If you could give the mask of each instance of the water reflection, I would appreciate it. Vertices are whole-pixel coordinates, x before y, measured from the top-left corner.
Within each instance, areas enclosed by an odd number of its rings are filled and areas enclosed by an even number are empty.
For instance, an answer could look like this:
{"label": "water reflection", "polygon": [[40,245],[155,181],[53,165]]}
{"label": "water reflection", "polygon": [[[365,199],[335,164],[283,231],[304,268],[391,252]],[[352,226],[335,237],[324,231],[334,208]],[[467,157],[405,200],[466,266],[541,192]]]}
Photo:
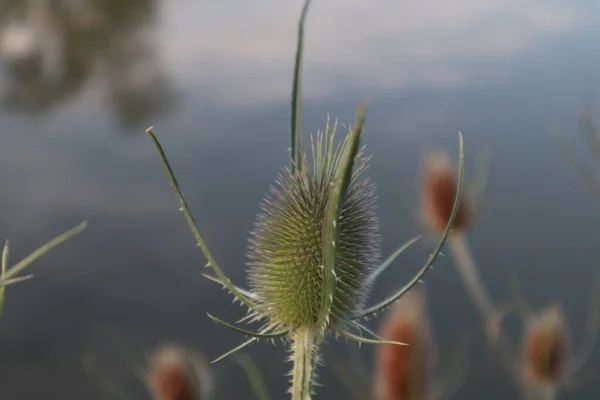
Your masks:
{"label": "water reflection", "polygon": [[155,0],[90,0],[86,1],[2,0],[0,4],[0,61],[3,76],[1,102],[6,110],[40,113],[52,110],[77,96],[89,85],[95,83],[102,88],[111,108],[122,126],[129,128],[148,123],[148,119],[171,109],[173,97],[172,88],[154,44],[153,34],[158,8]]}

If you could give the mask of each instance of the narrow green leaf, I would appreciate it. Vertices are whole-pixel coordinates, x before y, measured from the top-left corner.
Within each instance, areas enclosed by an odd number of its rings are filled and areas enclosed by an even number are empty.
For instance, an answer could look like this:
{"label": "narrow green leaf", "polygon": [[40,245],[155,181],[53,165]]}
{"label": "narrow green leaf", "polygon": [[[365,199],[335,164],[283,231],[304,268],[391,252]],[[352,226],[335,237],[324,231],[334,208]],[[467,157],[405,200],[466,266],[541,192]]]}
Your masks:
{"label": "narrow green leaf", "polygon": [[459,165],[457,189],[453,209],[446,228],[435,249],[419,272],[415,275],[409,283],[393,295],[379,303],[365,310],[359,314],[359,318],[365,317],[383,310],[397,300],[407,292],[415,285],[419,282],[428,271],[440,252],[452,228],[459,207],[463,184],[464,161],[463,146],[463,137],[461,132],[458,132],[459,136]]}
{"label": "narrow green leaf", "polygon": [[335,332],[345,338],[352,340],[361,344],[388,344],[395,345],[406,346],[409,344],[395,341],[381,340],[370,339],[364,338],[342,330],[339,330]]}
{"label": "narrow green leaf", "polygon": [[363,330],[367,333],[371,335],[375,338],[381,340],[386,340],[380,336],[376,333],[371,330],[367,327],[355,321],[352,321],[351,326],[360,331]]}
{"label": "narrow green leaf", "polygon": [[406,242],[393,253],[377,268],[370,274],[369,278],[372,282],[376,280],[377,277],[389,267],[393,261],[413,244],[419,240],[421,236],[418,236]]}
{"label": "narrow green leaf", "polygon": [[61,244],[81,233],[87,226],[87,222],[85,221],[77,226],[63,233],[37,249],[3,274],[3,279],[10,279],[27,268],[34,262]]}
{"label": "narrow green leaf", "polygon": [[227,357],[246,347],[256,341],[258,341],[258,339],[254,337],[252,337],[241,344],[230,350],[212,361],[211,360],[211,364],[213,364],[217,362],[222,360]]}
{"label": "narrow green leaf", "polygon": [[1,277],[4,278],[8,267],[9,244],[9,243],[8,239],[7,241],[6,239],[2,254],[1,271]]}
{"label": "narrow green leaf", "polygon": [[[1,272],[0,277],[3,281],[4,280],[7,269],[9,250],[9,243],[7,239],[3,248],[1,263]],[[2,312],[4,303],[5,295],[5,288],[3,285],[0,289],[0,315]]]}
{"label": "narrow green leaf", "polygon": [[291,159],[290,167],[293,174],[297,165],[300,170],[303,166],[299,161],[299,155],[302,150],[302,108],[301,81],[302,63],[304,32],[304,26],[309,7],[311,0],[306,0],[304,4],[298,26],[298,32],[293,81],[291,105],[290,134],[290,152]]}
{"label": "narrow green leaf", "polygon": [[23,276],[9,279],[0,279],[0,287],[2,290],[2,294],[4,293],[3,291],[4,287],[13,284],[22,282],[30,279],[34,277],[35,276],[31,274]]}
{"label": "narrow green leaf", "polygon": [[162,163],[175,194],[179,201],[181,209],[196,239],[198,244],[208,261],[209,265],[213,270],[223,285],[243,304],[251,310],[255,310],[254,304],[245,296],[236,289],[232,284],[230,280],[222,271],[216,262],[204,241],[193,217],[182,194],[175,176],[160,143],[149,127],[146,132],[151,139],[158,153]]}
{"label": "narrow green leaf", "polygon": [[222,320],[208,313],[207,314],[212,321],[222,325],[232,330],[250,337],[253,337],[257,339],[274,339],[283,337],[287,335],[290,331],[283,331],[272,333],[263,333],[253,332],[237,327]]}
{"label": "narrow green leaf", "polygon": [[339,163],[332,181],[333,186],[326,204],[323,231],[323,241],[324,245],[323,254],[323,287],[320,312],[316,324],[319,328],[328,324],[336,286],[336,279],[335,275],[339,245],[340,217],[346,192],[350,183],[356,155],[359,150],[360,143],[362,136],[366,106],[362,105],[357,112],[357,120],[355,126],[348,135],[339,158]]}

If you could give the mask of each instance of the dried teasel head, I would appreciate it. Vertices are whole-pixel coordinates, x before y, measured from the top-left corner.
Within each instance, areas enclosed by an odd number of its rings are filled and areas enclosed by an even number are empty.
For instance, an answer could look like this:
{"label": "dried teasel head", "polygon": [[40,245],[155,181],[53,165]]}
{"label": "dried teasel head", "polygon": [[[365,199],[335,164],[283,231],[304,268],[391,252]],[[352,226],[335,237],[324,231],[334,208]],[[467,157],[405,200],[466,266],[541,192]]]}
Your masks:
{"label": "dried teasel head", "polygon": [[428,394],[430,369],[433,363],[433,349],[430,328],[426,310],[425,291],[413,289],[398,301],[389,312],[379,333],[384,339],[406,343],[409,346],[380,345],[377,349],[376,357],[375,390],[377,399],[384,400],[421,400],[426,399]]}
{"label": "dried teasel head", "polygon": [[563,312],[561,306],[552,306],[530,320],[525,335],[523,343],[523,364],[525,376],[525,382],[532,385],[556,385],[561,379],[567,359],[568,343],[565,321]]}
{"label": "dried teasel head", "polygon": [[163,347],[157,351],[153,358],[150,370],[147,377],[147,382],[155,400],[206,400],[211,398],[212,394],[212,381],[206,365],[203,360],[196,355],[191,355],[184,350],[178,347],[169,345]]}
{"label": "dried teasel head", "polygon": [[[298,168],[294,175],[288,168],[284,170],[262,205],[262,211],[251,237],[249,282],[258,300],[258,306],[263,316],[268,316],[271,323],[293,329],[304,326],[313,326],[318,319],[322,301],[324,281],[324,267],[323,250],[328,244],[324,232],[326,221],[326,209],[333,186],[333,179],[340,165],[342,146],[333,151],[335,130],[318,135],[312,147],[313,169],[309,168],[306,155],[300,154],[303,168]],[[378,263],[380,256],[380,238],[375,210],[374,186],[366,179],[360,179],[359,173],[366,168],[368,159],[364,157],[362,149],[356,154],[355,165],[350,183],[343,200],[339,224],[339,245],[337,259],[336,278],[338,283],[331,310],[330,327],[342,323],[355,313],[362,305],[370,288],[369,274]]]}
{"label": "dried teasel head", "polygon": [[[426,159],[422,181],[422,186],[421,190],[422,194],[423,217],[429,229],[438,234],[443,233],[453,209],[456,194],[457,184],[457,178],[450,159],[447,154],[440,152],[432,154]],[[471,227],[473,217],[468,197],[464,190],[463,190],[453,227],[453,232],[461,232]]]}

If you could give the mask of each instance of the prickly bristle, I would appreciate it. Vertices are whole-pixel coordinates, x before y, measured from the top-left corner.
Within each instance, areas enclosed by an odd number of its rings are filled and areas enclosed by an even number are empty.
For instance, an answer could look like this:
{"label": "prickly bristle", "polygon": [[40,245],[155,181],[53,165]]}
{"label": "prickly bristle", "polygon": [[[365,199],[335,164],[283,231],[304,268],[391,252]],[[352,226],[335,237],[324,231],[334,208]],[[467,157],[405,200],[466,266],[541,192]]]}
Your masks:
{"label": "prickly bristle", "polygon": [[523,353],[526,378],[529,383],[536,384],[544,383],[549,384],[557,384],[561,379],[567,357],[567,340],[563,315],[561,309],[557,307],[552,307],[530,321],[524,340],[523,347]]}
{"label": "prickly bristle", "polygon": [[148,378],[148,383],[156,400],[201,400],[198,377],[194,369],[185,356],[182,350],[172,347],[165,347],[158,352],[153,362],[152,369]]}
{"label": "prickly bristle", "polygon": [[431,339],[428,322],[424,309],[424,300],[423,293],[410,292],[401,299],[390,311],[383,324],[380,335],[387,340],[396,341],[409,344],[406,346],[400,346],[392,344],[378,345],[376,354],[375,389],[377,398],[383,400],[423,400],[427,398],[429,383],[429,377],[432,352]]}
{"label": "prickly bristle", "polygon": [[[453,169],[447,156],[443,154],[436,154],[429,161],[426,167],[425,175],[423,180],[422,191],[423,211],[425,220],[430,229],[439,234],[443,233],[446,228],[449,219],[452,213],[457,189],[457,178],[454,169]],[[469,201],[464,189],[461,194],[459,206],[453,226],[453,232],[461,232],[470,227],[472,223],[472,218]]]}
{"label": "prickly bristle", "polygon": [[[327,148],[332,148],[332,136],[318,136],[313,148],[314,167],[311,174],[306,156],[302,155],[303,168],[295,174],[286,169],[280,176],[262,205],[262,210],[250,240],[249,284],[257,295],[261,314],[269,318],[271,323],[292,328],[313,325],[317,320],[322,302],[324,272],[323,263],[323,228],[325,221],[325,208],[336,171],[340,148],[329,158]],[[331,325],[341,323],[361,307],[369,289],[368,276],[379,260],[380,242],[375,206],[374,187],[365,180],[358,180],[358,174],[365,168],[367,160],[362,158],[362,151],[357,154],[353,178],[344,198],[339,224],[340,234],[336,274],[337,278],[333,304],[329,321]]]}

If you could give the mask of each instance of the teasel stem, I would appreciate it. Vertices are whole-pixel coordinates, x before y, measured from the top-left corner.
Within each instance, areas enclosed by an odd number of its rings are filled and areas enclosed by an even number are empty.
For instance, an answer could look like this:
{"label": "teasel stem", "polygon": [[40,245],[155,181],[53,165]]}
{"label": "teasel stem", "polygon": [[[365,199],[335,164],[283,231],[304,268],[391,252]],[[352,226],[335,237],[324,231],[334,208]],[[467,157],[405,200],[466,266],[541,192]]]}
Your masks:
{"label": "teasel stem", "polygon": [[549,386],[550,387],[545,387],[540,390],[540,397],[539,395],[540,400],[555,400],[559,397],[558,396],[557,390],[553,387]]}
{"label": "teasel stem", "polygon": [[316,362],[318,358],[318,342],[320,339],[318,333],[310,328],[302,328],[295,331],[292,340],[292,347],[291,345],[292,354],[290,358],[294,364],[292,374],[292,389],[291,387],[292,400],[310,400],[312,393],[313,375]]}
{"label": "teasel stem", "polygon": [[451,253],[463,282],[472,298],[479,310],[484,316],[488,316],[495,311],[494,305],[480,277],[471,254],[466,238],[463,233],[459,233],[450,236],[449,241]]}

